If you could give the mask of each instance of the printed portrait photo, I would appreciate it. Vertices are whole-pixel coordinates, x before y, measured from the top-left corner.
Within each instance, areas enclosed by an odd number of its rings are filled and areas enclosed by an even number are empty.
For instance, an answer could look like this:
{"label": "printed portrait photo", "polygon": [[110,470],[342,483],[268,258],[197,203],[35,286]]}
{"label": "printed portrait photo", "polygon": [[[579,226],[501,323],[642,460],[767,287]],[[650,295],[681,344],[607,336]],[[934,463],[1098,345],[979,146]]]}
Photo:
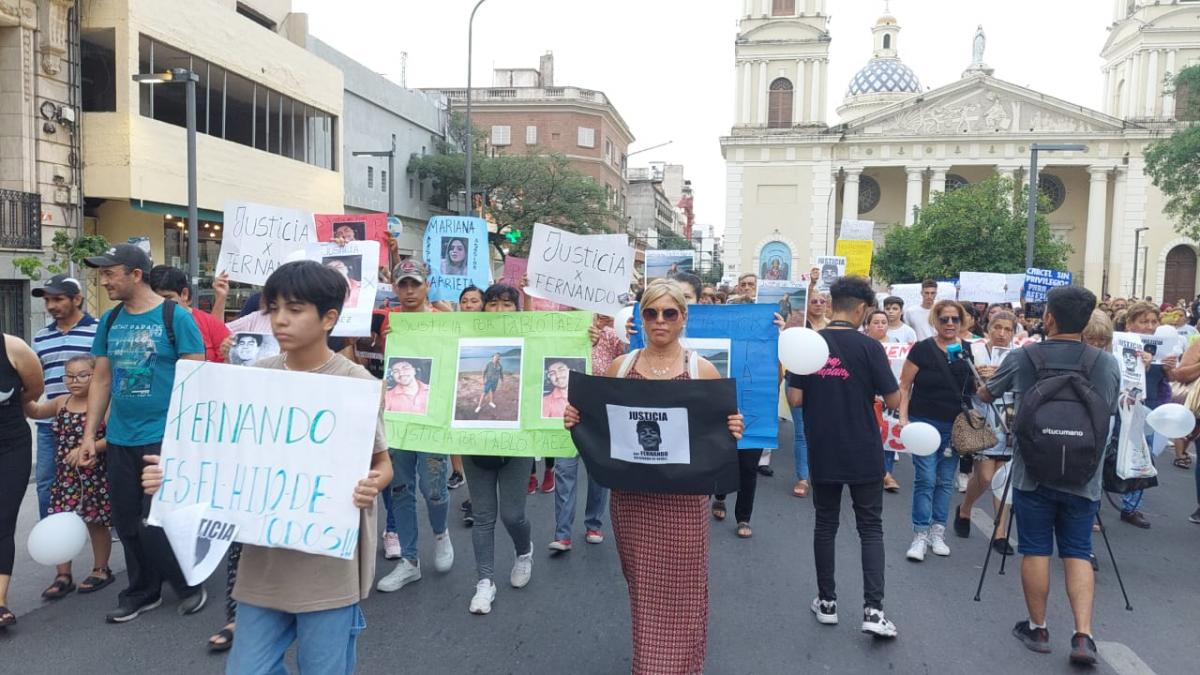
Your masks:
{"label": "printed portrait photo", "polygon": [[722,378],[730,377],[731,340],[727,338],[681,338],[680,342],[685,349],[696,352],[700,356],[710,361]]}
{"label": "printed portrait photo", "polygon": [[433,363],[433,359],[420,357],[394,357],[388,360],[384,378],[385,388],[385,411],[396,412],[424,415],[428,414],[429,387]]}
{"label": "printed portrait photo", "polygon": [[367,239],[365,232],[366,228],[366,223],[362,221],[342,222],[334,223],[332,227],[333,239],[341,238],[347,242],[358,241],[366,241]]}
{"label": "printed portrait photo", "polygon": [[1122,363],[1124,372],[1129,375],[1136,374],[1137,370],[1140,365],[1140,360],[1138,356],[1137,350],[1130,347],[1124,347],[1122,350]]}
{"label": "printed portrait photo", "polygon": [[441,273],[447,275],[465,276],[469,274],[469,243],[466,237],[441,237]]}
{"label": "printed portrait photo", "polygon": [[519,338],[462,338],[459,342],[453,427],[519,429],[521,388],[520,383],[523,352],[523,340]]}
{"label": "printed portrait photo", "polygon": [[249,365],[257,361],[280,353],[280,348],[274,336],[261,333],[243,332],[233,335],[233,344],[229,352],[228,362],[233,365]]}
{"label": "printed portrait photo", "polygon": [[611,446],[611,455],[613,459],[642,464],[690,464],[690,449],[688,412],[686,408],[653,408],[631,407],[610,404],[606,406]]}
{"label": "printed portrait photo", "polygon": [[689,251],[645,251],[645,271],[647,280],[662,278],[672,278],[683,272],[692,272],[694,267],[694,253]]}
{"label": "printed portrait photo", "polygon": [[571,371],[586,373],[586,359],[577,357],[545,357],[543,361],[543,379],[541,413],[542,418],[562,418],[566,406],[568,402],[568,384]]}
{"label": "printed portrait photo", "polygon": [[362,287],[362,254],[355,255],[322,256],[321,262],[324,266],[335,270],[345,278],[348,284],[348,292],[344,307],[357,308]]}

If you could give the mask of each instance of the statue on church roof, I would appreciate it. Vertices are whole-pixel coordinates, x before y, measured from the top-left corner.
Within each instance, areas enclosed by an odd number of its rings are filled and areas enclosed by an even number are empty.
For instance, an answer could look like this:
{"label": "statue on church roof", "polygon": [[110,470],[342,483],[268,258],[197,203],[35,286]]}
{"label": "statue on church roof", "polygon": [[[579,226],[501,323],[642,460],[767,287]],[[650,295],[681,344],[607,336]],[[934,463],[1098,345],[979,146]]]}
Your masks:
{"label": "statue on church roof", "polygon": [[973,47],[973,66],[980,66],[984,64],[984,54],[986,46],[986,37],[982,25],[979,25],[974,38]]}

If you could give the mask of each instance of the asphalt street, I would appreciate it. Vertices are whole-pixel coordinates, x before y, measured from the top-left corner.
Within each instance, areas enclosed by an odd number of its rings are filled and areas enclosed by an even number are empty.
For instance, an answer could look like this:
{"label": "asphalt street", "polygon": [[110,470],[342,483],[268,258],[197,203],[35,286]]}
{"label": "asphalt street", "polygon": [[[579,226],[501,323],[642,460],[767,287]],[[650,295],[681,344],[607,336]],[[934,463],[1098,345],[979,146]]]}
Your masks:
{"label": "asphalt street", "polygon": [[[877,641],[860,633],[857,619],[861,596],[858,545],[847,494],[844,499],[838,549],[841,626],[818,626],[807,608],[816,591],[811,545],[813,511],[810,500],[791,497],[792,453],[775,453],[775,478],[760,478],[752,540],[737,539],[732,521],[713,523],[708,673],[1076,673],[1067,662],[1071,624],[1059,566],[1055,565],[1048,623],[1054,654],[1042,656],[1025,650],[1009,633],[1014,623],[1025,617],[1017,558],[1000,577],[994,556],[980,603],[972,600],[985,552],[987,515],[978,512],[971,539],[950,538],[951,556],[913,563],[903,559],[910,537],[911,463],[899,462],[896,474],[906,489],[885,497],[885,540],[887,547],[887,613],[900,629],[896,641]],[[475,580],[470,534],[458,517],[458,504],[468,496],[466,487],[452,491],[452,535],[457,562],[447,575],[432,570],[432,539],[422,512],[420,549],[427,563],[422,580],[390,595],[375,593],[362,605],[369,623],[359,642],[359,673],[629,673],[631,648],[627,595],[611,533],[602,545],[583,544],[580,512],[574,551],[552,557],[546,547],[553,533],[553,495],[537,494],[527,500],[536,550],[532,582],[522,590],[511,589],[506,579],[514,554],[502,527],[498,527],[497,599],[490,616],[474,616],[466,612]],[[1103,658],[1095,673],[1197,673],[1200,588],[1195,568],[1200,550],[1200,527],[1186,520],[1196,505],[1193,475],[1162,461],[1160,487],[1148,493],[1144,509],[1154,528],[1141,531],[1118,521],[1116,510],[1104,503],[1102,514],[1135,611],[1127,612],[1100,535],[1094,535],[1102,566],[1097,582],[1094,630]],[[208,581],[210,605],[194,617],[178,617],[173,599],[128,625],[107,625],[103,620],[125,579],[97,594],[44,603],[38,597],[53,573],[28,559],[24,544],[35,510],[31,485],[18,527],[18,558],[10,604],[20,624],[0,633],[0,672],[26,675],[99,672],[223,673],[224,657],[207,652],[204,640],[223,624],[224,567]],[[92,565],[88,548],[75,564],[81,573]],[[393,564],[380,559],[377,575],[387,574]],[[117,544],[115,567],[123,571]]]}

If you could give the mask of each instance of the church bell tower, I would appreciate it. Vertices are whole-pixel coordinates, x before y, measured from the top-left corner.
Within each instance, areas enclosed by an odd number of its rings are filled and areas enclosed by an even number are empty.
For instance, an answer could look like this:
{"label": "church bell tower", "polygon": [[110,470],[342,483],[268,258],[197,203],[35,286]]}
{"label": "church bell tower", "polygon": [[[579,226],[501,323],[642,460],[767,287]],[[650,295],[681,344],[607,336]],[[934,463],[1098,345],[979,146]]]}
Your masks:
{"label": "church bell tower", "polygon": [[1104,111],[1112,116],[1139,122],[1169,122],[1179,118],[1171,81],[1183,68],[1200,63],[1200,2],[1185,1],[1167,2],[1160,0],[1111,0],[1113,7],[1113,22],[1109,28],[1109,35],[1101,53],[1105,63],[1103,70],[1105,76]]}
{"label": "church bell tower", "polygon": [[829,52],[830,46],[828,0],[742,0],[743,5],[735,48],[736,70],[736,96],[734,134],[743,133],[758,129],[788,129],[801,126],[826,126]]}

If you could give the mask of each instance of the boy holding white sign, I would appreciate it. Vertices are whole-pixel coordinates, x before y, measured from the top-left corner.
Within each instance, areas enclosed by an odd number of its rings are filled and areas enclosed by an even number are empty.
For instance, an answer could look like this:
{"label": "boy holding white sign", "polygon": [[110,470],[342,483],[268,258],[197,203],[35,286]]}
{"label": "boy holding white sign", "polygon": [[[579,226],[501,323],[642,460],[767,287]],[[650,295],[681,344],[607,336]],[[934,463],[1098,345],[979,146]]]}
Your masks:
{"label": "boy holding white sign", "polygon": [[[245,543],[233,596],[238,601],[237,636],[227,667],[229,673],[284,672],[283,658],[292,642],[298,642],[297,659],[301,672],[348,673],[354,671],[357,636],[366,625],[358,603],[368,595],[374,575],[376,536],[374,505],[377,495],[391,482],[392,472],[380,419],[376,428],[370,470],[354,489],[353,502],[362,511],[356,553],[349,559]],[[337,322],[348,289],[342,275],[314,261],[298,261],[280,266],[268,279],[262,293],[282,355],[257,361],[255,367],[375,380],[363,367],[328,349],[326,338]],[[152,495],[161,487],[163,474],[156,457],[145,457],[148,464],[143,473],[143,488]],[[382,416],[382,394],[379,403]]]}

